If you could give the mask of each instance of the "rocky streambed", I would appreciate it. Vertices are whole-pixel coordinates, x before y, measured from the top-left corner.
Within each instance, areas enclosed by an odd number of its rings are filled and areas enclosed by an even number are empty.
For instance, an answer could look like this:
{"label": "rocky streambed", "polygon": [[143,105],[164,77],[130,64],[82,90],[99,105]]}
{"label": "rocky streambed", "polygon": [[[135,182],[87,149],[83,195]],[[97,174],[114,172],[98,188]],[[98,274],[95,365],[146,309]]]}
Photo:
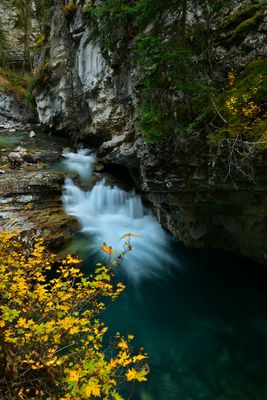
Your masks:
{"label": "rocky streambed", "polygon": [[34,236],[42,235],[49,247],[57,247],[70,238],[72,234],[77,228],[77,222],[65,214],[61,200],[62,186],[64,182],[64,174],[59,162],[64,148],[67,144],[66,140],[48,136],[43,133],[35,131],[7,131],[0,131],[0,230],[18,229],[24,233],[29,232]]}

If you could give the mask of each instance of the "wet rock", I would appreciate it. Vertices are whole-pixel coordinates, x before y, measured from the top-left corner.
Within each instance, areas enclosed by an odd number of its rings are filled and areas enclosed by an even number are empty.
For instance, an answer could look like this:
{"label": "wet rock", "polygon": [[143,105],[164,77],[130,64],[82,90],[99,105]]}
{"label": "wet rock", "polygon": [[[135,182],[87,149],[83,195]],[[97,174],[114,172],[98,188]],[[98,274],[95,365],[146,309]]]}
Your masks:
{"label": "wet rock", "polygon": [[60,193],[62,185],[64,182],[64,175],[59,173],[37,172],[27,172],[23,171],[23,174],[16,173],[8,174],[3,175],[5,176],[0,176],[0,196],[7,197],[14,194],[16,195],[21,193],[26,194],[33,193],[38,194],[47,193],[49,197],[50,193]]}
{"label": "wet rock", "polygon": [[95,171],[98,172],[102,172],[103,171],[105,167],[103,163],[96,163],[95,167]]}
{"label": "wet rock", "polygon": [[17,146],[11,151],[1,149],[1,162],[7,164],[3,165],[7,169],[1,169],[5,174],[0,173],[0,230],[18,229],[26,235],[36,236],[41,235],[49,246],[55,248],[62,245],[66,241],[70,239],[73,234],[77,229],[77,223],[75,219],[66,215],[60,199],[64,182],[64,177],[63,173],[55,172],[46,172],[39,170],[45,166],[52,164],[59,159],[63,146],[55,146],[51,149],[48,141],[47,148],[41,147],[29,148],[26,141],[25,147]]}
{"label": "wet rock", "polygon": [[9,153],[8,156],[8,162],[13,166],[21,165],[23,163],[24,159],[24,157],[27,153],[27,149],[20,146],[17,146],[14,151]]}
{"label": "wet rock", "polygon": [[46,150],[42,149],[38,149],[34,148],[27,151],[23,158],[25,162],[37,164],[38,163],[42,163],[44,164],[42,165],[55,163],[57,161],[61,158],[61,151],[51,149],[51,150],[46,149]]}
{"label": "wet rock", "polygon": [[31,231],[35,236],[40,234],[44,237],[47,244],[53,247],[61,245],[70,238],[77,229],[77,223],[75,219],[66,215],[60,200],[64,178],[63,174],[32,172],[24,173],[22,177],[20,174],[12,174],[0,175],[0,229],[12,229],[16,228],[25,233]]}
{"label": "wet rock", "polygon": [[11,168],[17,168],[22,166],[26,169],[39,169],[47,165],[52,164],[58,161],[61,157],[61,150],[53,149],[42,149],[34,147],[25,149],[27,148],[21,146],[17,146],[14,150],[8,153],[5,149],[2,149],[1,153],[5,155],[1,159],[2,163],[8,163]]}
{"label": "wet rock", "polygon": [[36,136],[35,132],[32,130],[31,130],[29,134],[29,137],[32,138]]}

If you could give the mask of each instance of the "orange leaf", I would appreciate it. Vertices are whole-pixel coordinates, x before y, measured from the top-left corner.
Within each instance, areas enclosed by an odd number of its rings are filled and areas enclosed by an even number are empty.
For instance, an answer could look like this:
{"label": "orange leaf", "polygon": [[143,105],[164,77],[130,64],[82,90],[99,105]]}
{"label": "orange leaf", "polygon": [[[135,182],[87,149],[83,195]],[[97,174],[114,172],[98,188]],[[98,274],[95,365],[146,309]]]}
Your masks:
{"label": "orange leaf", "polygon": [[144,236],[137,234],[128,233],[124,234],[124,235],[119,238],[122,239],[123,239],[127,237],[142,237]]}
{"label": "orange leaf", "polygon": [[102,250],[107,253],[111,255],[116,253],[117,252],[113,250],[111,246],[110,247],[106,245],[106,243],[104,242],[101,247]]}

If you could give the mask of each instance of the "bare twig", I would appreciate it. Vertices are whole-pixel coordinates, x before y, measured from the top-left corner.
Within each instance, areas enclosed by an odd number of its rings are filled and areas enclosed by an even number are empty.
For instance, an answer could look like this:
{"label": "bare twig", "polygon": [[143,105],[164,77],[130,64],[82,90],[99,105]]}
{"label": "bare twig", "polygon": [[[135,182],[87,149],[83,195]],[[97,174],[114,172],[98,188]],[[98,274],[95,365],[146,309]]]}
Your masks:
{"label": "bare twig", "polygon": [[213,99],[211,97],[211,101],[214,108],[217,113],[225,124],[227,124],[227,121],[226,120],[222,115],[218,109]]}
{"label": "bare twig", "polygon": [[237,190],[237,186],[235,182],[235,177],[241,177],[251,182],[255,183],[254,175],[254,171],[255,161],[257,160],[258,148],[259,145],[267,144],[267,141],[245,141],[238,135],[232,139],[228,138],[224,139],[218,144],[218,148],[216,157],[213,162],[213,166],[217,163],[220,158],[221,162],[223,160],[222,153],[226,151],[227,155],[227,160],[226,164],[227,168],[227,172],[223,180],[225,182],[230,179]]}

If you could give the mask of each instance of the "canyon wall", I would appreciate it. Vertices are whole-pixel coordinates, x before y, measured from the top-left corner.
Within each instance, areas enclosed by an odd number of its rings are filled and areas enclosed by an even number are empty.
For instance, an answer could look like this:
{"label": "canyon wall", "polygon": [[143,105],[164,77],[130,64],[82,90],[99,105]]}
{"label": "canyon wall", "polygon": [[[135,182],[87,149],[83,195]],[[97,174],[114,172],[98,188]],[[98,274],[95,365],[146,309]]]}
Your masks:
{"label": "canyon wall", "polygon": [[[95,2],[77,1],[72,11],[67,9],[64,1],[54,0],[50,30],[45,42],[37,51],[35,63],[37,82],[35,95],[39,119],[46,129],[62,134],[69,133],[76,142],[82,142],[97,149],[99,160],[106,168],[125,166],[129,171],[138,189],[151,204],[162,225],[187,246],[220,248],[248,256],[263,263],[267,263],[267,170],[265,144],[259,148],[247,141],[243,144],[242,157],[238,160],[239,146],[239,135],[235,141],[220,140],[212,143],[205,129],[184,130],[154,143],[144,139],[139,122],[140,114],[139,109],[142,98],[139,87],[143,72],[133,60],[134,56],[133,49],[140,33],[129,32],[129,27],[113,26],[110,36],[116,31],[117,41],[112,49],[105,47],[105,43],[93,35],[94,24],[90,19],[90,7],[94,7]],[[251,71],[250,67],[255,60],[262,62],[266,59],[266,7],[262,2],[236,1],[231,10],[221,10],[209,21],[209,34],[212,39],[212,56],[211,78],[219,94],[226,88],[231,71],[241,78]],[[171,28],[180,26],[183,14],[167,11],[161,17],[161,40],[167,40]],[[207,19],[193,2],[187,2],[187,30],[192,30]],[[211,102],[216,118],[224,118],[214,97]],[[185,95],[179,90],[173,95],[178,103]],[[151,22],[142,28],[145,35],[153,30]],[[199,56],[200,81],[203,62]]]}

